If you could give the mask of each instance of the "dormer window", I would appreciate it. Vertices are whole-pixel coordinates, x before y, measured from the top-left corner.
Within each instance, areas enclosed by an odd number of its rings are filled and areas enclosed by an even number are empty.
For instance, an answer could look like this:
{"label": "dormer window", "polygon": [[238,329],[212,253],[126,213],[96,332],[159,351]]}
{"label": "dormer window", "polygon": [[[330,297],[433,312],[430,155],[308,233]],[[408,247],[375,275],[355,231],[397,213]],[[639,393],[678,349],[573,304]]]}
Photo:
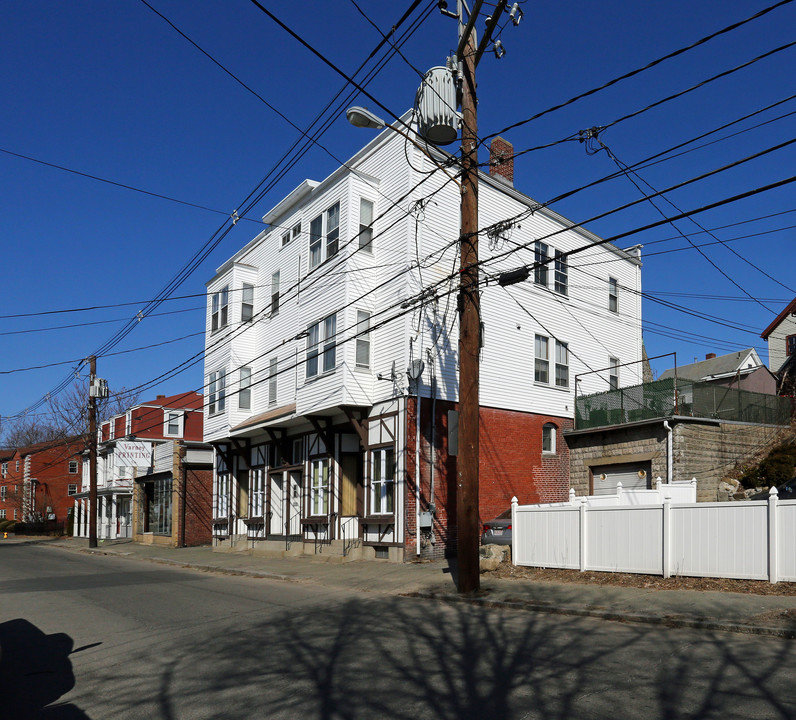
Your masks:
{"label": "dormer window", "polygon": [[168,411],[167,409],[165,416],[165,424],[164,435],[171,437],[178,437],[182,435],[182,425],[183,413],[179,411]]}

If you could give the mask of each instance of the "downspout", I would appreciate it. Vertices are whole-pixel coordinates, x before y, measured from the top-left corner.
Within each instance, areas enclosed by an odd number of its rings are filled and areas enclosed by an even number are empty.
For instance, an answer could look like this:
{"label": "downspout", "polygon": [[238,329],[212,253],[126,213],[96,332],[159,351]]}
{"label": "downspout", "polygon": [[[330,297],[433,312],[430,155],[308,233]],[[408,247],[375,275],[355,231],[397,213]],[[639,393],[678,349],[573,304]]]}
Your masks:
{"label": "downspout", "polygon": [[663,420],[663,425],[667,432],[667,484],[671,484],[673,480],[673,430],[667,420]]}
{"label": "downspout", "polygon": [[416,386],[416,435],[415,458],[415,467],[416,521],[415,525],[416,535],[416,555],[420,556],[421,548],[420,515],[421,489],[421,485],[420,448],[420,433],[421,435],[420,422],[421,399],[418,382]]}

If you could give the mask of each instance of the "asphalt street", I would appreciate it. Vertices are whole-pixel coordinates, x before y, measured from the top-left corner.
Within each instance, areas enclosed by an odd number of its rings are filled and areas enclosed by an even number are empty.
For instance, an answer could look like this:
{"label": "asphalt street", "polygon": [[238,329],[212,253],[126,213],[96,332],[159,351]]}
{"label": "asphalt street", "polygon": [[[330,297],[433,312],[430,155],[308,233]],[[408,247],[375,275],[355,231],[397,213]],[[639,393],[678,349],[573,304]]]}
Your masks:
{"label": "asphalt street", "polygon": [[392,596],[374,596],[343,588],[201,572],[109,556],[91,556],[40,545],[0,545],[0,717],[29,719],[324,718],[472,719],[477,718],[796,718],[791,678],[796,665],[794,640],[679,628],[628,624]]}

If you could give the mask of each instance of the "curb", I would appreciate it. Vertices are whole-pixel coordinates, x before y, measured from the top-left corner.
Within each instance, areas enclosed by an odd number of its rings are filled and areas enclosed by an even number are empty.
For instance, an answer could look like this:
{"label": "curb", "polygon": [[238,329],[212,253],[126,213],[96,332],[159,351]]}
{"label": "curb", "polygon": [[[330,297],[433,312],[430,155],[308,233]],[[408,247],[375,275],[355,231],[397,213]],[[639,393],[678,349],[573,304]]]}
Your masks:
{"label": "curb", "polygon": [[679,616],[645,615],[634,613],[621,613],[599,609],[556,607],[545,605],[512,601],[491,600],[475,597],[462,597],[454,595],[441,595],[432,593],[416,592],[404,596],[454,603],[467,603],[484,607],[520,610],[566,616],[590,617],[617,622],[655,625],[676,628],[688,628],[792,639],[796,639],[796,630],[761,626],[747,625]]}

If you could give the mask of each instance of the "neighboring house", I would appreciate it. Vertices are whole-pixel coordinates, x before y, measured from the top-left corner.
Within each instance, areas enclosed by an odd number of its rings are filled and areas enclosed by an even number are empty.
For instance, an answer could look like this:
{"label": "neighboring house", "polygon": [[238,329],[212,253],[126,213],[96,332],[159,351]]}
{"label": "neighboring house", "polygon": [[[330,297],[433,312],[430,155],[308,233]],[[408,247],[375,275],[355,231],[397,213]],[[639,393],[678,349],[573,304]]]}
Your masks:
{"label": "neighboring house", "polygon": [[[213,509],[215,548],[401,559],[455,552],[458,337],[457,311],[460,192],[442,153],[432,159],[388,129],[322,182],[306,180],[263,217],[267,228],[221,266],[207,285],[205,438],[216,450]],[[513,158],[480,175],[480,204],[483,344],[481,358],[480,515],[483,521],[507,509],[513,495],[525,503],[567,499],[569,459],[562,432],[573,425],[575,375],[591,369],[607,368],[582,380],[580,392],[641,381],[640,248],[621,251],[513,188]],[[509,278],[523,281],[503,288],[498,275],[525,267]],[[592,244],[586,254],[563,255]],[[504,153],[512,147],[500,139]]]}
{"label": "neighboring house", "polygon": [[782,311],[763,332],[761,336],[768,344],[769,360],[768,365],[770,369],[778,378],[778,391],[780,395],[796,396],[796,297]]}
{"label": "neighboring house", "polygon": [[[212,501],[212,449],[202,443],[203,427],[203,396],[192,391],[167,397],[161,394],[153,401],[139,404],[103,423],[98,430],[98,467],[97,472],[98,504],[97,535],[99,539],[131,538],[140,542],[177,546],[207,544],[211,538],[210,510]],[[89,461],[85,456],[81,491],[76,495],[74,535],[84,537],[89,536]]]}
{"label": "neighboring house", "polygon": [[660,375],[659,380],[675,378],[767,394],[776,394],[777,379],[761,360],[756,351],[752,347],[743,350],[719,356],[713,353],[707,354],[704,360],[666,370]]}
{"label": "neighboring house", "polygon": [[625,487],[648,488],[657,476],[670,483],[697,479],[697,500],[712,501],[723,499],[721,483],[727,473],[742,463],[751,461],[760,450],[775,440],[789,424],[790,405],[787,399],[775,395],[774,378],[752,349],[719,357],[708,356],[707,360],[664,372],[659,380],[577,398],[575,429],[564,432],[571,459],[570,477],[573,489],[581,495],[614,493],[618,481]]}
{"label": "neighboring house", "polygon": [[65,523],[72,510],[73,496],[80,486],[81,458],[85,445],[84,439],[79,437],[69,437],[40,443],[3,452],[0,462],[0,520],[7,519],[29,522],[40,522],[44,521]]}

